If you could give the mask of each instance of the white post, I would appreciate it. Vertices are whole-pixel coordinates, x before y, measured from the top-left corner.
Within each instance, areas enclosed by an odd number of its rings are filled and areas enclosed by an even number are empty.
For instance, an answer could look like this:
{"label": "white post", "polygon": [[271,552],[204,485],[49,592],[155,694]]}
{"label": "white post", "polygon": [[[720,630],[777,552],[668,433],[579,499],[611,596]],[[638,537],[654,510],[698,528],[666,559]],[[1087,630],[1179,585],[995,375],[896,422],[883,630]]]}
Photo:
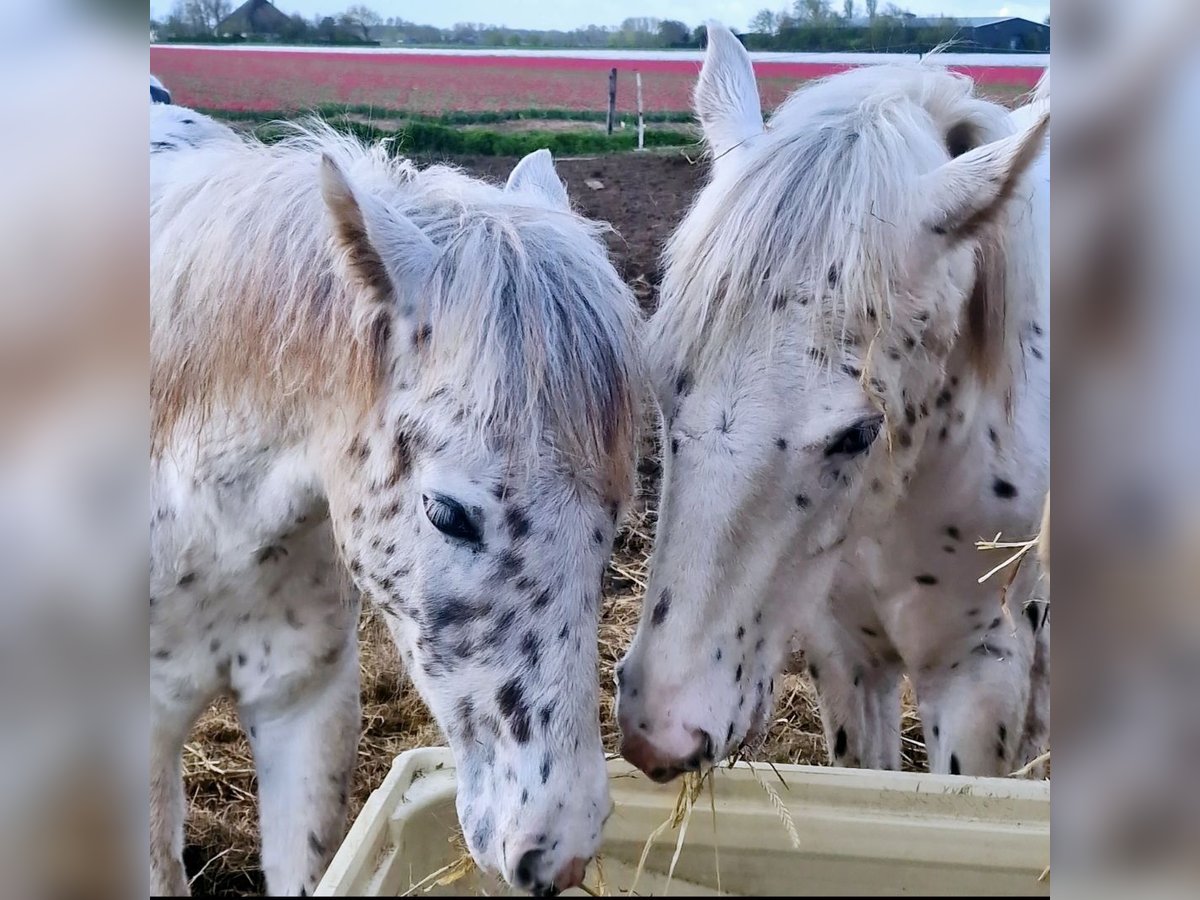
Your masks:
{"label": "white post", "polygon": [[640,72],[636,72],[635,75],[637,95],[638,127],[638,142],[637,149],[640,151],[644,149],[644,131],[643,108],[642,81]]}

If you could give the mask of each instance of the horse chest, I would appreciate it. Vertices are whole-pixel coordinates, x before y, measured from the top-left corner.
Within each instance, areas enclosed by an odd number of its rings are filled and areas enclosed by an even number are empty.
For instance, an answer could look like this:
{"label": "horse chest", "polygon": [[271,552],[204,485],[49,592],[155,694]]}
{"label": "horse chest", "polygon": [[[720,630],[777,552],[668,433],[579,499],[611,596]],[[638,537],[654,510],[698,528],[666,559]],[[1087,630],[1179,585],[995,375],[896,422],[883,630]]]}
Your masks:
{"label": "horse chest", "polygon": [[339,658],[357,619],[357,603],[345,602],[327,510],[312,490],[286,490],[291,479],[271,467],[245,469],[240,477],[231,477],[218,467],[188,471],[164,467],[155,473],[150,606],[152,679],[161,702],[189,705],[206,702],[213,694],[229,690],[242,702],[292,695],[307,688],[315,672]]}
{"label": "horse chest", "polygon": [[991,426],[985,415],[957,444],[943,449],[934,444],[891,517],[855,543],[844,559],[833,607],[852,631],[879,632],[880,651],[895,650],[908,661],[929,660],[958,645],[970,645],[1000,616],[998,581],[979,582],[980,577],[1005,557],[977,549],[977,541],[994,539],[998,532],[1008,539],[1023,539],[1033,533],[1044,489],[1042,465],[1020,441],[1019,425]]}

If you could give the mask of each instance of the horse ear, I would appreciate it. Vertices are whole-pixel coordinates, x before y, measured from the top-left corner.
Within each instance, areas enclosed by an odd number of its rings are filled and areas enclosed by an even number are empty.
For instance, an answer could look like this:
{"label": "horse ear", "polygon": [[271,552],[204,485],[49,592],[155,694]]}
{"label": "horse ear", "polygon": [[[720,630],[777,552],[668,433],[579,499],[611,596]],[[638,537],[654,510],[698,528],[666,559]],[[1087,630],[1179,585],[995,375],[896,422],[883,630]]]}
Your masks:
{"label": "horse ear", "polygon": [[350,274],[363,285],[371,301],[391,306],[399,296],[409,297],[427,278],[437,257],[436,246],[418,227],[405,217],[385,208],[371,196],[358,197],[341,169],[329,155],[323,153],[321,164],[321,187],[323,199],[331,214],[335,244],[344,257],[346,267]]}
{"label": "horse ear", "polygon": [[763,131],[764,127],[759,96],[752,65],[748,53],[731,30],[715,22],[708,22],[707,27],[708,45],[703,65],[694,92],[694,107],[706,138],[714,155],[720,156]]}
{"label": "horse ear", "polygon": [[993,221],[1004,204],[1013,194],[1021,178],[1040,155],[1049,125],[1049,114],[1045,113],[1026,129],[1010,137],[981,146],[954,159],[924,177],[919,196],[927,198],[928,210],[924,220],[935,233],[962,238],[969,237]]}
{"label": "horse ear", "polygon": [[550,151],[544,148],[532,152],[521,159],[514,168],[506,183],[506,190],[536,194],[555,206],[569,209],[569,199],[565,186],[557,174]]}

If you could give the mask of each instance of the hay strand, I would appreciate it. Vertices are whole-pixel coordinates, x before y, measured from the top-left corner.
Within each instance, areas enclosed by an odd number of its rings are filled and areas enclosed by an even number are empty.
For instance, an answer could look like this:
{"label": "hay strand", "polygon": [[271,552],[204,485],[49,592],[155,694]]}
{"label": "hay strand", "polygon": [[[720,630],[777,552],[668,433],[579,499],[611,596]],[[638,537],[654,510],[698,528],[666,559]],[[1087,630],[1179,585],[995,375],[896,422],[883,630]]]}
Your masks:
{"label": "hay strand", "polygon": [[747,765],[755,780],[768,796],[773,807],[784,828],[788,835],[794,849],[800,850],[802,845],[800,837],[790,812],[775,789],[764,779],[754,765],[747,760]]}
{"label": "hay strand", "polygon": [[1048,750],[1010,774],[1010,777],[1019,778],[1029,775],[1034,769],[1043,764],[1049,762],[1052,753]]}

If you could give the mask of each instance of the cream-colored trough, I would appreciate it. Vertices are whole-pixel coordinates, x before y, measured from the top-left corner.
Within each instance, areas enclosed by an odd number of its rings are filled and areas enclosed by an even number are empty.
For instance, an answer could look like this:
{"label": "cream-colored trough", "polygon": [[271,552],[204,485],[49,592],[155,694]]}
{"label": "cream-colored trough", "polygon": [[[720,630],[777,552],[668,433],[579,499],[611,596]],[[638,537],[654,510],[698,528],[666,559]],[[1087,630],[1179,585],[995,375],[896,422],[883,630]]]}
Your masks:
{"label": "cream-colored trough", "polygon": [[[791,765],[771,767],[756,765],[757,774],[771,784],[790,813],[801,843],[796,850],[779,814],[749,768],[741,764],[732,769],[721,768],[715,775],[716,833],[707,786],[695,805],[668,891],[674,895],[716,895],[719,869],[721,893],[736,895],[1049,895],[1050,817],[1049,783],[1010,779],[989,779]],[[454,761],[447,748],[430,748],[401,753],[383,784],[372,794],[318,887],[317,896],[399,896],[458,857]],[[632,885],[646,840],[670,815],[679,793],[679,785],[656,786],[621,760],[609,763],[615,811],[606,825],[601,859],[607,893],[624,896]],[[678,833],[668,829],[655,841],[637,886],[637,895],[663,895]],[[443,887],[419,888],[417,894],[509,894],[494,881],[474,872]],[[596,863],[591,864],[587,884],[596,886]]]}

